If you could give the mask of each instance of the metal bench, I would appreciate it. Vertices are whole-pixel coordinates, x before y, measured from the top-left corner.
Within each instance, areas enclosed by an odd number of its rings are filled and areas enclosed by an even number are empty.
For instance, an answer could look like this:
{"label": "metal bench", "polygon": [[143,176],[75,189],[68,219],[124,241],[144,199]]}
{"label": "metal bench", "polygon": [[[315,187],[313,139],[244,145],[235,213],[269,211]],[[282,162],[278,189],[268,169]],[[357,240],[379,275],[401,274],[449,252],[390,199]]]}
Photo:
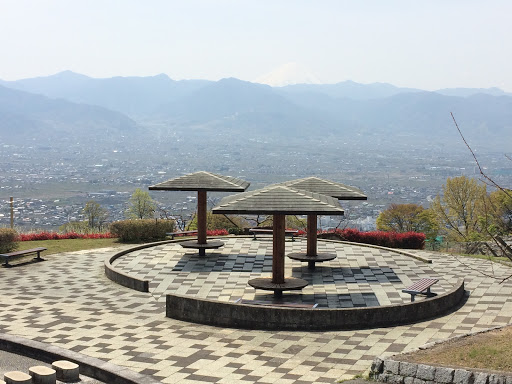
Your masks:
{"label": "metal bench", "polygon": [[190,231],[182,231],[178,232],[166,233],[166,236],[170,236],[173,241],[176,236],[194,235],[197,235],[197,230],[192,230]]}
{"label": "metal bench", "polygon": [[287,303],[276,303],[267,301],[251,300],[249,300],[240,298],[235,301],[236,304],[241,304],[258,305],[262,306],[281,307],[298,308],[313,309],[317,307],[318,305],[317,303],[313,304],[309,304]]}
{"label": "metal bench", "polygon": [[439,281],[438,279],[428,278],[424,278],[410,286],[402,290],[402,292],[407,293],[411,295],[411,302],[415,302],[415,296],[419,294],[424,295],[428,297],[433,297],[438,295],[435,293],[431,292],[430,287]]}
{"label": "metal bench", "polygon": [[[253,235],[254,236],[253,240],[257,240],[256,234],[273,234],[273,230],[272,229],[260,228],[250,228],[249,230]],[[295,241],[294,237],[298,234],[298,230],[285,230],[285,236],[291,236],[291,241]]]}
{"label": "metal bench", "polygon": [[47,250],[47,248],[39,247],[37,248],[29,249],[25,250],[12,252],[3,254],[0,254],[0,258],[4,258],[4,263],[1,265],[4,267],[11,267],[10,263],[9,265],[9,260],[21,257],[32,254],[38,254],[36,255],[38,256],[33,259],[37,261],[41,261],[45,260],[41,258],[40,253],[46,250]]}

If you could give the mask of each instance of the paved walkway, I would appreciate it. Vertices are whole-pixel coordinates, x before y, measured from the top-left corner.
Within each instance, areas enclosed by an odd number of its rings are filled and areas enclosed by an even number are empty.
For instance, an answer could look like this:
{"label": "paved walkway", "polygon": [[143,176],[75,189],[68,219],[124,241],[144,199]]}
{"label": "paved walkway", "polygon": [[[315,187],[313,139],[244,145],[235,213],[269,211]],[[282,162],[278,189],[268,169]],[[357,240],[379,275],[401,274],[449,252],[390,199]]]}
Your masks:
{"label": "paved walkway", "polygon": [[[512,282],[502,283],[481,274],[493,272],[501,276],[512,272],[509,268],[477,259],[461,259],[444,255],[430,256],[435,262],[429,266],[404,256],[371,248],[352,246],[354,262],[360,263],[359,268],[370,267],[372,257],[380,269],[390,266],[404,286],[408,283],[407,276],[421,275],[426,267],[448,282],[464,277],[471,294],[467,303],[457,311],[441,318],[406,326],[352,331],[322,332],[278,332],[225,329],[182,322],[164,317],[163,291],[179,286],[180,281],[172,279],[164,283],[165,278],[152,288],[153,294],[139,293],[117,285],[107,279],[103,272],[103,259],[117,250],[107,249],[50,256],[46,262],[0,270],[0,288],[3,292],[0,310],[0,332],[21,336],[52,344],[111,362],[154,377],[164,383],[191,383],[206,382],[231,383],[333,383],[340,379],[349,378],[367,369],[375,356],[392,354],[412,349],[428,342],[511,322],[512,310]],[[209,271],[187,271],[186,261],[178,272],[197,277],[193,281],[206,282],[202,274],[212,275]],[[160,259],[155,258],[153,269],[164,271],[165,247],[154,251],[162,254]],[[234,283],[230,293],[222,296],[226,300],[239,294],[235,289],[243,289],[245,295],[251,293]],[[234,247],[246,250],[248,240],[236,240]],[[262,247],[261,251],[268,252],[269,243],[255,241]],[[196,292],[208,296],[214,288],[212,283],[210,289]],[[380,304],[391,296],[378,294]],[[379,291],[364,281],[374,293]],[[261,269],[256,274],[264,273],[265,260]],[[232,273],[244,274],[242,265],[241,271]],[[180,258],[195,259],[188,255]],[[445,282],[439,288],[445,290]]]}

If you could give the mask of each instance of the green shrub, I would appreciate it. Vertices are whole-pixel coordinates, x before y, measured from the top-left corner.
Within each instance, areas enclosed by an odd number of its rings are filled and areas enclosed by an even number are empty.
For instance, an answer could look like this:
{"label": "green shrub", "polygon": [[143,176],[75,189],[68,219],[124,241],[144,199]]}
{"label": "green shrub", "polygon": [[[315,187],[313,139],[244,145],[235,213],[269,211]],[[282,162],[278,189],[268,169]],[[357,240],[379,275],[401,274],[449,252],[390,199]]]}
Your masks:
{"label": "green shrub", "polygon": [[110,224],[110,231],[114,236],[119,237],[120,242],[154,241],[157,240],[165,239],[167,232],[173,232],[175,226],[173,220],[163,220],[142,219],[138,220],[126,220],[114,222]]}
{"label": "green shrub", "polygon": [[5,253],[13,251],[17,249],[18,245],[17,240],[18,236],[17,232],[13,229],[7,228],[0,228],[0,253]]}

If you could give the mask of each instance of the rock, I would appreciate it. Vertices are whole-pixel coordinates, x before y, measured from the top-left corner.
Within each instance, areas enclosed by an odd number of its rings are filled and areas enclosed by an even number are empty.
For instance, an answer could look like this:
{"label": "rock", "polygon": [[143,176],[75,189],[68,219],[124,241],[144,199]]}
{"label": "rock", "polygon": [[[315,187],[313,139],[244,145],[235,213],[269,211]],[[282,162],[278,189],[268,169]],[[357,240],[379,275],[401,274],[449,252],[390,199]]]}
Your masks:
{"label": "rock", "polygon": [[434,367],[422,364],[418,364],[417,368],[416,377],[417,378],[426,381],[433,381],[435,377],[435,374],[436,368]]}
{"label": "rock", "polygon": [[484,372],[479,372],[474,374],[475,378],[474,380],[474,384],[488,384],[489,378],[488,374]]}
{"label": "rock", "polygon": [[383,370],[383,360],[380,358],[378,357],[374,359],[371,366],[371,372],[377,373],[377,374],[382,372]]}
{"label": "rock", "polygon": [[435,371],[435,376],[434,381],[437,383],[449,384],[452,383],[454,375],[454,370],[453,368],[441,367],[437,367]]}
{"label": "rock", "polygon": [[474,376],[473,372],[465,370],[466,369],[456,369],[454,373],[454,377],[453,382],[455,384],[474,384]]}
{"label": "rock", "polygon": [[390,360],[384,360],[383,368],[383,372],[387,373],[391,373],[395,375],[398,375],[399,373],[399,363],[398,361]]}
{"label": "rock", "polygon": [[418,366],[416,363],[404,362],[400,362],[399,367],[399,373],[401,376],[414,378],[416,375],[417,370]]}

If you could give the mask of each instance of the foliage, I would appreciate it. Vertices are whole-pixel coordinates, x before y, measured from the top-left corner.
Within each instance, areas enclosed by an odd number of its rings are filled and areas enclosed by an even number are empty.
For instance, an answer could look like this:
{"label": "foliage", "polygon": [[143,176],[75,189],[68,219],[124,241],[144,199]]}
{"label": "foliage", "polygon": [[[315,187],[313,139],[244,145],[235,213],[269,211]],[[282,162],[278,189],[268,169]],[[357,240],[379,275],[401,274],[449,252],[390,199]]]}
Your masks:
{"label": "foliage", "polygon": [[13,229],[7,228],[0,228],[0,253],[5,253],[13,251],[17,249],[18,245],[17,240],[18,236],[17,232]]}
{"label": "foliage", "polygon": [[86,234],[74,232],[61,233],[53,232],[44,231],[40,232],[28,233],[23,233],[18,235],[17,240],[22,242],[29,241],[55,240],[72,239],[97,239],[112,238],[116,237],[112,233],[108,232],[102,233],[86,233]]}
{"label": "foliage", "polygon": [[173,232],[175,226],[174,221],[170,220],[139,219],[137,220],[126,220],[114,222],[110,224],[110,230],[113,235],[119,237],[120,241],[125,242],[150,241],[165,239],[166,233]]}
{"label": "foliage", "polygon": [[443,188],[443,195],[436,197],[432,204],[431,208],[441,225],[448,233],[449,238],[458,241],[471,241],[480,240],[486,237],[482,227],[482,221],[486,216],[486,209],[485,211],[487,197],[486,190],[486,186],[478,183],[477,179],[471,179],[465,176],[448,178]]}
{"label": "foliage", "polygon": [[94,232],[94,229],[90,228],[88,222],[86,221],[71,221],[64,224],[59,227],[59,232],[66,233],[70,232],[77,233],[85,234]]}
{"label": "foliage", "polygon": [[[228,230],[224,229],[216,229],[214,230],[207,230],[206,234],[208,235],[206,236],[225,236],[229,234]],[[183,234],[177,233],[176,232],[175,237],[188,236],[191,234]]]}
{"label": "foliage", "polygon": [[101,229],[105,222],[108,216],[108,211],[104,208],[98,203],[93,200],[89,200],[86,204],[83,210],[84,215],[87,219],[88,226],[93,229],[97,229],[101,230]]}
{"label": "foliage", "polygon": [[137,188],[132,195],[129,200],[129,207],[127,213],[127,217],[130,219],[149,219],[153,218],[154,213],[156,209],[156,204],[147,191],[143,191],[139,188]]}
{"label": "foliage", "polygon": [[425,244],[426,237],[424,233],[408,232],[403,233],[379,231],[363,232],[356,229],[348,228],[342,230],[338,229],[320,232],[318,236],[320,238],[331,238],[346,241],[376,245],[393,248],[414,249],[423,249]]}
{"label": "foliage", "polygon": [[207,230],[207,236],[225,236],[229,234],[229,232],[225,229],[216,229],[214,230]]}
{"label": "foliage", "polygon": [[436,238],[439,228],[434,212],[429,209],[425,209],[421,206],[416,204],[391,204],[389,208],[381,212],[377,219],[377,229],[382,231],[401,232],[419,232],[424,233],[428,239]]}
{"label": "foliage", "polygon": [[[302,230],[306,229],[307,225],[307,219],[300,219],[294,215],[286,215],[285,220],[285,225],[287,229],[297,229]],[[262,228],[273,228],[273,215],[268,215],[256,226]]]}
{"label": "foliage", "polygon": [[[248,226],[247,221],[241,216],[214,214],[209,210],[207,213],[207,230],[225,230],[230,233],[234,234],[238,234],[243,231],[244,227]],[[197,214],[190,222],[187,227],[187,230],[193,230],[197,229]]]}
{"label": "foliage", "polygon": [[512,232],[512,190],[496,190],[490,194],[490,203],[493,214],[492,217],[493,224],[495,227],[497,233],[502,234],[507,234]]}

